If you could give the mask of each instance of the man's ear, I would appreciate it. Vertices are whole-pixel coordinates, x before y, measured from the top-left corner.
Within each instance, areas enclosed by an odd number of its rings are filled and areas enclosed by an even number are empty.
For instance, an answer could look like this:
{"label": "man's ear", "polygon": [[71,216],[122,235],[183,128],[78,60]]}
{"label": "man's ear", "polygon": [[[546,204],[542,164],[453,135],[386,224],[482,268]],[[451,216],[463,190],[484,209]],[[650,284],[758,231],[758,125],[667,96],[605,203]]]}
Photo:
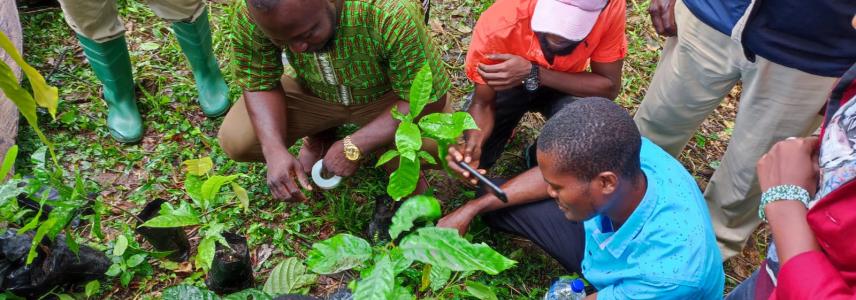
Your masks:
{"label": "man's ear", "polygon": [[616,191],[618,186],[619,177],[615,173],[610,171],[606,171],[599,174],[595,177],[596,184],[596,188],[604,195],[610,195]]}

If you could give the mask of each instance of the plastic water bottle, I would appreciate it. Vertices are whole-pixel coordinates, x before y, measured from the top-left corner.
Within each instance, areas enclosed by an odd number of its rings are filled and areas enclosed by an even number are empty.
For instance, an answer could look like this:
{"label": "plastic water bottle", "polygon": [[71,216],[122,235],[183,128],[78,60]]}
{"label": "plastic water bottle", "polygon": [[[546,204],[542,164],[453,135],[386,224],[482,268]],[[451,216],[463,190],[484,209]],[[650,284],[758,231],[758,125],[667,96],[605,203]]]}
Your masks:
{"label": "plastic water bottle", "polygon": [[583,300],[586,298],[585,287],[584,283],[581,279],[577,278],[572,283],[572,289],[574,296],[572,299],[577,300]]}
{"label": "plastic water bottle", "polygon": [[583,300],[586,296],[584,289],[585,287],[583,281],[580,279],[560,278],[553,283],[544,298],[544,300]]}

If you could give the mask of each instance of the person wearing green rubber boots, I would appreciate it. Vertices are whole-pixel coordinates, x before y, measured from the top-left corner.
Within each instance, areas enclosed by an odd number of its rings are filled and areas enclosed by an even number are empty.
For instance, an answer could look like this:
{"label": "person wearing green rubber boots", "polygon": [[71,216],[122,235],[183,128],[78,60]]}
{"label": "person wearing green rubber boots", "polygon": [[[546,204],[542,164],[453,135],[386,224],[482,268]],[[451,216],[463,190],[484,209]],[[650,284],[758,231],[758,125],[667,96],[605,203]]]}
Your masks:
{"label": "person wearing green rubber boots", "polygon": [[[121,143],[134,143],[140,141],[143,133],[142,119],[138,110],[135,97],[132,70],[122,22],[119,18],[115,0],[60,0],[66,21],[76,33],[86,56],[96,76],[102,82],[104,99],[108,106],[107,124],[113,137]],[[190,62],[197,87],[199,104],[207,117],[217,117],[226,113],[230,106],[227,87],[212,51],[211,34],[205,2],[201,0],[146,0],[148,4],[155,14],[164,19],[172,22],[172,26],[183,52]]]}

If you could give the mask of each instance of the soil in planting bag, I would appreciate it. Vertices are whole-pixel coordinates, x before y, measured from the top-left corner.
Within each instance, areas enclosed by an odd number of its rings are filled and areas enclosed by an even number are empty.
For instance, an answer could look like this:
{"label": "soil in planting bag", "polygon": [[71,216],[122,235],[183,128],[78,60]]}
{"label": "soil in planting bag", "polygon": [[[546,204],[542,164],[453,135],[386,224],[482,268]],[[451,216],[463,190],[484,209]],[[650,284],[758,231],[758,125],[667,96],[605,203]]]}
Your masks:
{"label": "soil in planting bag", "polygon": [[143,210],[137,216],[142,222],[138,223],[135,231],[142,236],[158,251],[172,253],[166,258],[178,262],[187,260],[190,252],[190,245],[185,232],[182,227],[166,228],[141,227],[142,223],[151,219],[158,215],[161,205],[167,201],[161,199],[157,199],[146,204]]}
{"label": "soil in planting bag", "polygon": [[219,294],[232,293],[251,287],[253,284],[253,278],[251,262],[246,239],[242,236],[229,232],[225,232],[222,234],[232,249],[229,249],[218,243],[216,247],[216,251],[211,268],[207,274],[206,283],[209,289]]}
{"label": "soil in planting bag", "polygon": [[51,243],[46,239],[42,240],[42,244],[38,251],[38,256],[30,265],[26,265],[26,259],[34,233],[32,231],[19,236],[14,229],[10,229],[0,237],[0,264],[5,265],[5,269],[0,275],[3,275],[1,290],[5,290],[24,297],[33,298],[50,291],[53,287],[82,284],[92,280],[104,278],[104,274],[111,264],[110,260],[101,252],[84,245],[81,245],[77,254],[71,251],[66,244],[64,235],[58,235],[55,242]]}

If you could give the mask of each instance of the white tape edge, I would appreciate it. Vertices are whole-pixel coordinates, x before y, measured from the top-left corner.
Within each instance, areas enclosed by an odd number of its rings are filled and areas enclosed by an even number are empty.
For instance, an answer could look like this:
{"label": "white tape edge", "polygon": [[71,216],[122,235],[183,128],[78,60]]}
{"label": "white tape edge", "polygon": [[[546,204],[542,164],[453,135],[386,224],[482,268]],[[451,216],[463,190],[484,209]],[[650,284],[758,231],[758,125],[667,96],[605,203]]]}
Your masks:
{"label": "white tape edge", "polygon": [[323,178],[321,174],[323,167],[323,159],[314,164],[311,173],[312,179],[315,184],[319,187],[323,189],[328,190],[335,188],[341,183],[342,179],[340,176],[334,176],[330,178]]}

